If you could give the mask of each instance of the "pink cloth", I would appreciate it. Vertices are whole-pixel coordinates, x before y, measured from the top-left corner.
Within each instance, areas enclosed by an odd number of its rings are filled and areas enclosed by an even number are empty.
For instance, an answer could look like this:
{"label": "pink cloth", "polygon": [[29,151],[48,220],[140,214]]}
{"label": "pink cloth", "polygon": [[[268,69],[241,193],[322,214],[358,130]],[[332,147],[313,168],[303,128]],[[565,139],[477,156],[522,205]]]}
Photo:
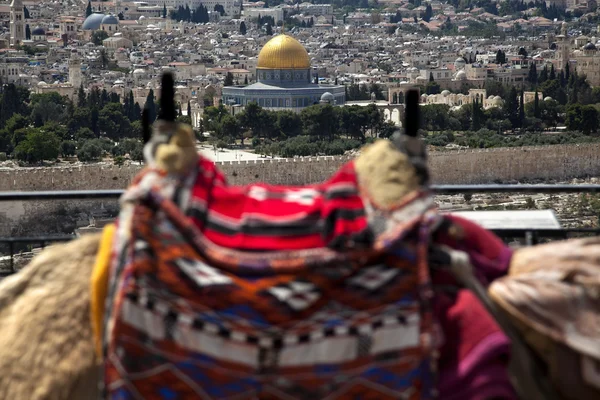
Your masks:
{"label": "pink cloth", "polygon": [[[455,297],[437,292],[434,304],[434,311],[444,333],[444,342],[440,350],[438,388],[441,400],[460,400],[517,399],[509,379],[507,369],[510,358],[510,342],[490,315],[474,294],[461,288]],[[459,241],[442,233],[436,241],[468,253],[475,268],[477,278],[486,286],[495,279],[507,273],[512,251],[495,235],[474,223],[459,217],[449,216],[452,221],[463,228],[463,236]],[[449,274],[436,273],[433,277],[434,284],[453,284],[454,280]]]}

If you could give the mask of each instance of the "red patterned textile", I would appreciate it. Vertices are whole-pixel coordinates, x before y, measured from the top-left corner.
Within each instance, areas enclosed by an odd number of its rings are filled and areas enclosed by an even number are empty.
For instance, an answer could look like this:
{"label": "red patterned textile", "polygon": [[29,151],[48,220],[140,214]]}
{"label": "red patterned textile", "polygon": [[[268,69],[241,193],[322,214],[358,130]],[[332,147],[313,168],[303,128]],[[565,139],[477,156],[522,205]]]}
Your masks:
{"label": "red patterned textile", "polygon": [[280,187],[261,185],[230,187],[212,162],[201,159],[195,175],[178,180],[146,169],[123,196],[115,243],[105,330],[105,394],[109,399],[256,399],[397,399],[428,399],[434,397],[435,349],[438,343],[431,307],[432,293],[427,260],[427,250],[433,224],[438,218],[427,193],[416,193],[405,200],[413,211],[375,237],[371,232],[352,162],[345,165],[327,183],[301,187]]}
{"label": "red patterned textile", "polygon": [[368,245],[372,239],[370,234],[362,200],[357,190],[356,177],[352,162],[345,165],[327,182],[310,186],[276,186],[259,184],[237,187],[227,185],[225,178],[212,162],[202,158],[197,168],[200,172],[191,192],[191,199],[187,213],[207,238],[215,244],[230,248],[252,250],[287,250],[326,247],[344,247],[350,240]]}

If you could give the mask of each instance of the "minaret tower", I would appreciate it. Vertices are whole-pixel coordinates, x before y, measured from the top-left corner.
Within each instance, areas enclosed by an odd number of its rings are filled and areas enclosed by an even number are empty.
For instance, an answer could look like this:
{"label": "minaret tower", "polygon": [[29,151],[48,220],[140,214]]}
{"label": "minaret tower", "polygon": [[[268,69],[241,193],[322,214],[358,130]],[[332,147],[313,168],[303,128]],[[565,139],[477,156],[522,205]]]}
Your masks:
{"label": "minaret tower", "polygon": [[12,3],[10,5],[10,44],[14,47],[20,44],[25,38],[24,8],[22,0],[12,0]]}
{"label": "minaret tower", "polygon": [[77,53],[73,51],[70,56],[68,65],[69,71],[69,81],[73,86],[77,91],[83,82],[81,68],[81,59]]}

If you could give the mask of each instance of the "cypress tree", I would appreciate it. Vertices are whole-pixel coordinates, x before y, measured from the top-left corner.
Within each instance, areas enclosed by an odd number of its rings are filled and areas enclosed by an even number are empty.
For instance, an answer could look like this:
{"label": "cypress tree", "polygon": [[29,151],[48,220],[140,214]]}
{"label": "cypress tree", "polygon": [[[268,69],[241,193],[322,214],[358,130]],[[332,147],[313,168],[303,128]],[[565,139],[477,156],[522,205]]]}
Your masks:
{"label": "cypress tree", "polygon": [[192,115],[191,109],[191,105],[190,101],[188,101],[187,106],[187,117],[191,118],[191,113]]}
{"label": "cypress tree", "polygon": [[536,65],[535,63],[532,63],[529,71],[528,78],[529,82],[533,85],[536,85],[537,83],[537,77],[538,79]]}
{"label": "cypress tree", "polygon": [[552,80],[556,79],[555,68],[554,70],[554,66],[552,63],[549,77],[550,80]]}
{"label": "cypress tree", "polygon": [[515,87],[512,86],[506,99],[504,106],[504,110],[508,118],[511,122],[512,128],[515,129],[518,123],[518,101],[517,97],[518,95]]}
{"label": "cypress tree", "polygon": [[123,112],[126,117],[131,121],[130,114],[131,116],[133,106],[130,101],[130,99],[128,95],[126,95],[124,101],[123,108]]}
{"label": "cypress tree", "polygon": [[133,110],[133,115],[131,121],[133,122],[139,120],[140,120],[142,111],[140,106],[139,103],[136,102],[134,105]]}
{"label": "cypress tree", "polygon": [[156,119],[157,115],[155,102],[154,99],[154,93],[153,89],[150,89],[149,93],[148,93],[144,107],[144,108],[148,110],[148,114],[150,123],[153,123]]}
{"label": "cypress tree", "polygon": [[84,88],[83,89],[83,84],[81,84],[78,90],[78,95],[77,106],[80,107],[85,107],[86,103],[86,98]]}
{"label": "cypress tree", "polygon": [[165,19],[166,19],[167,16],[167,12],[166,3],[163,3],[163,14],[162,18]]}
{"label": "cypress tree", "polygon": [[91,3],[91,1],[88,1],[88,4],[86,8],[86,17],[88,17],[93,13]]}

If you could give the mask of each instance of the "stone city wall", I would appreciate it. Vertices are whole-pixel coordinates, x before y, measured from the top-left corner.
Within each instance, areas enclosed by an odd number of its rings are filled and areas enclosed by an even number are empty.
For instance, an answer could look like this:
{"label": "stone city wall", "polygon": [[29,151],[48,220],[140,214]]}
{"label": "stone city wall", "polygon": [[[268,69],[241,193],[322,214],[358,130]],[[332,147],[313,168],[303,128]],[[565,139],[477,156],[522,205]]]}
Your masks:
{"label": "stone city wall", "polygon": [[[600,144],[580,144],[531,147],[434,152],[430,154],[430,165],[434,184],[477,184],[517,180],[548,179],[562,180],[576,177],[600,175]],[[135,165],[125,166],[93,165],[47,168],[27,168],[0,170],[0,191],[13,190],[63,190],[124,189],[141,167]],[[326,180],[342,164],[347,161],[348,157],[309,157],[293,159],[221,162],[219,166],[224,172],[231,184],[244,184],[260,181],[272,184],[301,185]]]}
{"label": "stone city wall", "polygon": [[[476,184],[541,179],[565,180],[571,178],[589,176],[600,176],[600,144],[568,145],[437,152],[430,153],[430,163],[433,182],[439,184]],[[51,168],[31,168],[0,170],[0,191],[61,190],[124,189],[139,170],[140,166],[117,166],[88,165],[75,167]],[[0,237],[9,234],[15,236],[69,231],[75,225],[85,224],[86,218],[104,208],[112,214],[117,206],[116,200],[99,201],[95,201],[27,202],[0,202]],[[260,181],[272,184],[300,185],[322,181],[331,176],[341,164],[347,161],[349,157],[308,157],[296,159],[224,162],[219,164],[231,184],[243,184]]]}

